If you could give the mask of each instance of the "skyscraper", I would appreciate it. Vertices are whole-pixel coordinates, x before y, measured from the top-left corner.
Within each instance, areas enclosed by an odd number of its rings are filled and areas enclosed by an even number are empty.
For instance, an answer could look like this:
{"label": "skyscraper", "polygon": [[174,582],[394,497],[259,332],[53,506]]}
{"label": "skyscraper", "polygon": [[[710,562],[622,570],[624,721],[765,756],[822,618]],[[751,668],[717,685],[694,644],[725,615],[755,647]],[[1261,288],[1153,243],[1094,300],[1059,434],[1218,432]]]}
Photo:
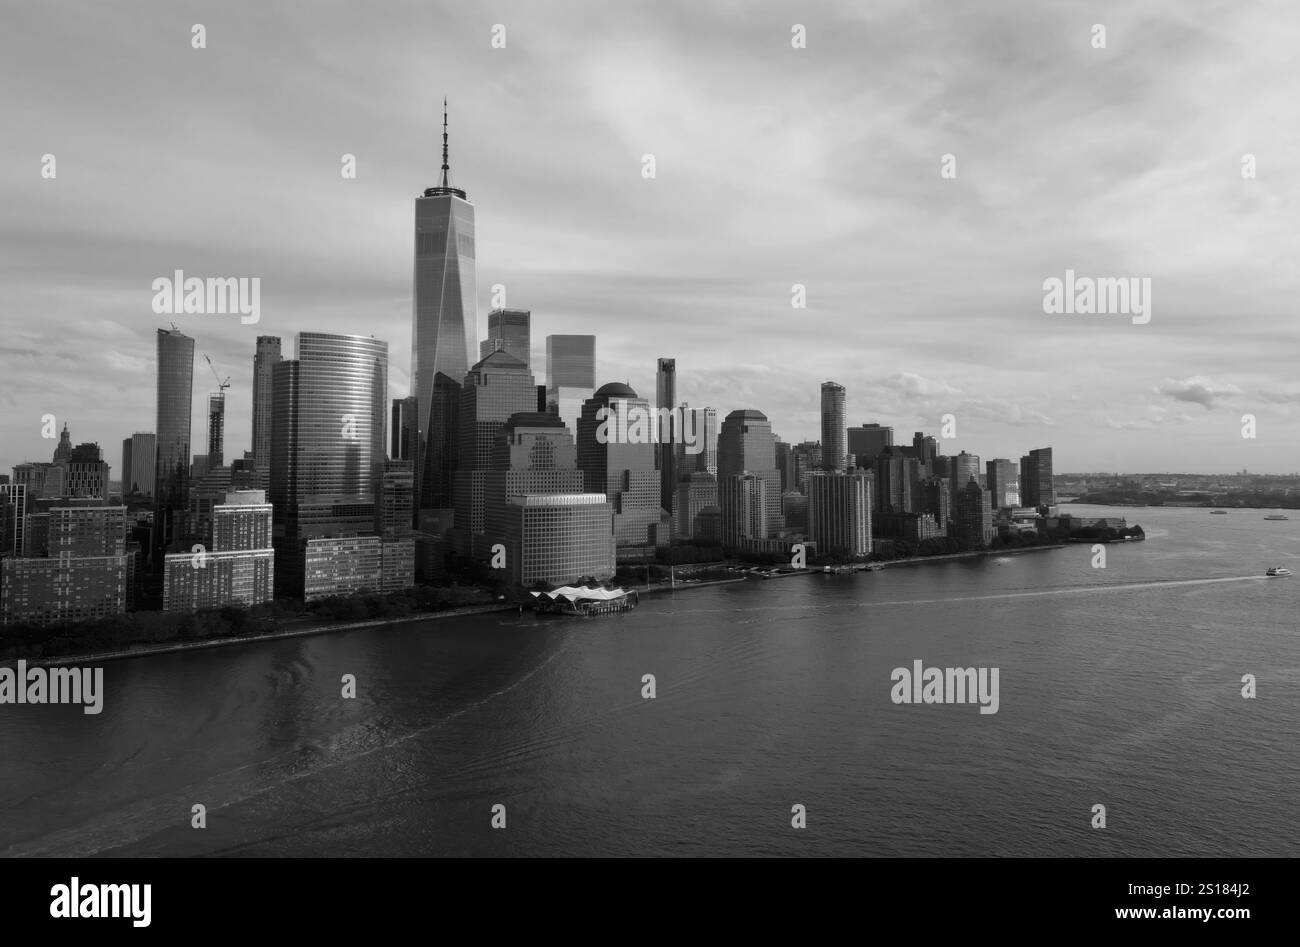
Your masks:
{"label": "skyscraper", "polygon": [[626,384],[610,383],[601,387],[585,402],[577,426],[577,462],[583,472],[585,493],[604,493],[613,507],[616,545],[641,547],[659,543],[660,501],[661,481],[655,467],[655,446],[647,429],[642,436],[633,434],[634,420],[640,412],[651,418],[655,415],[647,402]]}
{"label": "skyscraper", "polygon": [[576,438],[577,432],[577,421],[582,412],[582,404],[593,395],[595,388],[595,335],[551,335],[546,338],[546,384],[548,409],[558,414]]}
{"label": "skyscraper", "polygon": [[216,393],[208,393],[208,469],[224,466],[224,435],[225,397],[224,390]]}
{"label": "skyscraper", "polygon": [[843,470],[847,451],[846,440],[847,433],[845,413],[845,387],[832,381],[827,381],[821,385],[821,429],[822,463],[823,468],[829,470]]}
{"label": "skyscraper", "polygon": [[258,471],[259,482],[264,483],[270,465],[272,424],[273,367],[281,360],[281,338],[274,336],[257,336],[253,375],[252,408],[252,459],[254,468]]}
{"label": "skyscraper", "polygon": [[807,513],[809,538],[816,543],[818,552],[835,552],[850,556],[865,556],[871,552],[872,538],[873,475],[867,471],[851,471],[846,473],[825,471],[811,475],[808,479]]}
{"label": "skyscraper", "polygon": [[954,509],[957,491],[964,490],[970,480],[975,480],[978,486],[981,478],[980,460],[979,456],[963,451],[951,459],[951,474],[952,488],[954,492]]}
{"label": "skyscraper", "polygon": [[488,315],[488,336],[480,344],[479,358],[484,358],[493,351],[502,350],[516,357],[531,369],[531,333],[530,328],[531,314],[529,310],[500,308],[490,311]]}
{"label": "skyscraper", "polygon": [[[856,428],[850,428],[847,432],[847,452],[855,456],[859,466],[871,468],[876,457],[883,452],[884,448],[893,445],[893,428],[875,423],[868,423]],[[823,443],[823,457],[825,452]]]}
{"label": "skyscraper", "polygon": [[154,492],[154,481],[156,461],[156,448],[155,435],[150,432],[137,432],[123,440],[123,462],[121,476],[121,484],[123,497],[136,493],[146,496],[152,496]]}
{"label": "skyscraper", "polygon": [[718,497],[721,514],[721,540],[724,547],[734,549],[742,546],[748,540],[760,540],[766,538],[771,531],[768,523],[768,488],[773,485],[769,480],[751,473],[727,475],[718,479]]}
{"label": "skyscraper", "polygon": [[986,479],[993,509],[1020,506],[1018,474],[1018,465],[1009,459],[995,459],[986,462]]}
{"label": "skyscraper", "polygon": [[675,358],[659,358],[657,362],[656,385],[656,406],[658,410],[657,424],[658,428],[657,465],[660,471],[660,507],[671,514],[674,508],[676,500],[677,470],[677,452],[673,435],[679,435],[669,413],[676,407],[676,375]]}
{"label": "skyscraper", "polygon": [[475,212],[464,191],[452,186],[449,168],[446,105],[444,101],[442,164],[439,185],[428,188],[415,200],[415,228],[412,355],[411,367],[412,391],[417,400],[419,443],[415,484],[422,502],[430,496],[423,486],[423,474],[436,376],[440,372],[459,382],[464,379],[472,363],[477,330],[476,297]]}
{"label": "skyscraper", "polygon": [[1053,473],[1052,447],[1032,450],[1020,459],[1020,479],[1021,501],[1024,506],[1037,508],[1053,506],[1056,502]]}
{"label": "skyscraper", "polygon": [[522,361],[503,351],[495,351],[480,361],[466,374],[459,396],[460,429],[454,485],[455,528],[463,543],[470,543],[473,534],[484,532],[485,486],[488,473],[494,465],[496,439],[512,416],[521,413],[536,413],[536,390],[534,378]]}
{"label": "skyscraper", "polygon": [[[775,439],[769,421],[763,413],[754,409],[739,409],[729,413],[722,423],[718,441],[718,468],[717,475],[721,497],[724,482],[730,477],[751,474],[759,477],[767,483],[764,493],[766,512],[763,522],[769,533],[774,533],[782,527],[780,476],[776,463]],[[727,504],[719,502],[723,511],[724,535],[727,530]]]}
{"label": "skyscraper", "polygon": [[[376,466],[384,457],[384,430],[387,402],[387,343],[372,337],[315,333],[298,333],[296,359],[277,362],[273,370],[273,405],[270,485],[277,533],[287,537],[303,536],[304,507],[327,505],[338,510],[338,519],[352,519],[373,526]],[[316,535],[330,535],[330,523],[317,521],[310,532]],[[356,532],[350,523],[344,531]]]}
{"label": "skyscraper", "polygon": [[416,399],[412,397],[392,399],[389,429],[389,442],[388,455],[391,460],[414,462],[414,440],[416,436]]}
{"label": "skyscraper", "polygon": [[175,329],[157,329],[156,434],[155,509],[153,540],[153,558],[158,567],[162,565],[161,553],[171,544],[182,537],[184,530],[184,513],[188,500],[193,379],[194,340]]}

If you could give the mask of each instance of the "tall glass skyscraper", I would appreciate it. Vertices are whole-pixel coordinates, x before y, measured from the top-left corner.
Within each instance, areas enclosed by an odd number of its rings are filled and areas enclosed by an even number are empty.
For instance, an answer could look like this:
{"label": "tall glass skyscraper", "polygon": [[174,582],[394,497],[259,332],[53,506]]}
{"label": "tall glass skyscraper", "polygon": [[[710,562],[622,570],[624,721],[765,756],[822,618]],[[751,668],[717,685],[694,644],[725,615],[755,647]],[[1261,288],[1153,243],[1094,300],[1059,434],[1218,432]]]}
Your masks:
{"label": "tall glass skyscraper", "polygon": [[422,509],[429,496],[423,485],[426,444],[430,437],[429,419],[436,375],[440,372],[458,381],[463,379],[475,361],[473,351],[477,339],[475,237],[475,212],[464,191],[451,186],[448,159],[448,136],[444,101],[443,158],[439,185],[427,189],[415,202],[413,322],[411,377],[417,404],[419,433],[416,478]]}
{"label": "tall glass skyscraper", "polygon": [[256,341],[256,349],[253,374],[252,419],[252,443],[253,465],[259,472],[259,477],[263,477],[269,468],[271,451],[272,379],[274,365],[281,360],[281,338],[273,336],[259,336]]}
{"label": "tall glass skyscraper", "polygon": [[184,530],[183,517],[188,501],[194,353],[194,340],[175,329],[157,329],[157,338],[155,512],[153,536],[154,561],[161,565],[161,553],[170,544],[181,538]]}
{"label": "tall glass skyscraper", "polygon": [[821,426],[822,466],[828,470],[844,470],[847,450],[846,442],[847,432],[845,413],[845,387],[828,380],[821,385]]}
{"label": "tall glass skyscraper", "polygon": [[676,405],[676,367],[674,358],[659,358],[657,362],[656,385],[656,408],[661,409],[658,421],[657,465],[660,471],[661,483],[661,507],[671,514],[675,508],[677,480],[676,451],[673,437],[681,437],[681,432],[674,430],[673,422],[662,414],[662,409],[674,409]]}
{"label": "tall glass skyscraper", "polygon": [[300,507],[309,502],[355,506],[374,502],[376,465],[385,458],[388,351],[387,343],[368,336],[298,333],[296,359],[278,362],[274,367],[270,493],[277,527],[297,519]]}

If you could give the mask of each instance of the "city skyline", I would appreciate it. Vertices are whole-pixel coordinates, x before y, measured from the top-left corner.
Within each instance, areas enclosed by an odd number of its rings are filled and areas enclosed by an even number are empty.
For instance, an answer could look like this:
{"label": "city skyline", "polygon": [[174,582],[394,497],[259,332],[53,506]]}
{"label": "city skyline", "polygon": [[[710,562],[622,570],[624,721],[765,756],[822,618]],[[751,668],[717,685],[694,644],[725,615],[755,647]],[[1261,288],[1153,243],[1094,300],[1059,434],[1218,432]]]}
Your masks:
{"label": "city skyline", "polygon": [[[936,76],[911,54],[921,28],[912,9],[890,4],[867,14],[814,5],[800,12],[818,60],[901,75],[887,101],[833,92],[835,69],[802,70],[783,9],[760,6],[744,24],[719,12],[692,11],[692,26],[660,7],[632,14],[645,29],[616,31],[602,12],[583,17],[602,42],[582,63],[531,82],[528,67],[569,41],[570,20],[507,7],[512,59],[493,58],[488,22],[448,20],[445,31],[409,29],[438,21],[439,7],[373,14],[325,6],[309,25],[283,15],[213,24],[207,49],[189,48],[189,14],[163,10],[130,38],[168,58],[176,87],[158,91],[157,108],[172,110],[216,80],[233,86],[186,130],[144,120],[119,129],[119,94],[146,82],[147,66],[99,49],[98,12],[79,17],[51,48],[38,38],[3,57],[7,79],[48,60],[52,78],[15,110],[15,142],[41,140],[59,162],[57,179],[40,178],[40,155],[1,145],[12,172],[0,180],[13,240],[10,307],[41,316],[17,321],[1,353],[0,470],[47,454],[40,418],[50,412],[109,447],[148,425],[148,337],[168,321],[150,311],[150,280],[179,268],[206,276],[260,276],[266,294],[259,324],[217,315],[170,316],[231,381],[226,419],[227,456],[251,446],[252,346],[257,335],[371,332],[391,345],[390,397],[409,393],[411,203],[439,173],[442,94],[450,100],[454,181],[476,199],[477,346],[496,284],[507,287],[505,305],[533,310],[533,360],[547,334],[594,333],[602,338],[601,384],[617,380],[650,391],[658,356],[678,359],[680,397],[695,404],[762,410],[789,443],[817,436],[821,380],[846,385],[848,420],[938,431],[943,413],[956,416],[959,434],[944,447],[1006,457],[1034,442],[1059,444],[1061,469],[1289,471],[1300,399],[1284,352],[1298,332],[1285,318],[1296,272],[1279,240],[1291,184],[1271,118],[1295,86],[1274,55],[1225,60],[1216,102],[1180,119],[1181,80],[1229,42],[1279,52],[1287,38],[1254,10],[1196,21],[1169,3],[1133,15],[1106,3],[1088,17],[1110,23],[1108,49],[1090,48],[1087,22],[1046,9],[1028,17],[990,11],[971,33],[944,32],[949,74]],[[1043,314],[1042,282],[1069,270],[1153,278],[1153,321]],[[969,90],[1002,85],[1027,59],[1040,70],[1039,94],[1010,116],[990,115]],[[312,54],[358,40],[404,65],[387,74],[356,76]],[[1141,38],[1176,50],[1175,74],[1161,78],[1129,52]],[[291,69],[310,93],[288,109],[267,70]],[[1090,122],[1138,130],[1145,154],[1089,134]],[[1107,84],[1088,87],[1089,57],[1110,56]],[[89,69],[105,78],[77,96],[62,94],[61,81],[83,83]],[[1243,181],[1238,165],[1244,152],[1260,157],[1260,179]],[[820,345],[808,322],[862,345]],[[1223,121],[1239,131],[1240,147],[1228,154],[1218,136]],[[199,382],[191,429],[204,432],[205,388]],[[539,148],[497,149],[501,128]],[[692,81],[716,85],[716,103],[700,105]],[[1239,437],[1243,413],[1260,419],[1257,439]],[[808,309],[791,311],[792,284],[806,286]],[[663,240],[669,212],[689,239]],[[342,155],[356,156],[357,179],[340,178]],[[939,177],[942,155],[958,159],[956,179]],[[657,156],[657,178],[642,178],[643,154]],[[1104,186],[1081,169],[1112,166]],[[706,56],[698,39],[714,24]],[[356,105],[339,121],[339,98]],[[798,193],[785,211],[771,201]]]}

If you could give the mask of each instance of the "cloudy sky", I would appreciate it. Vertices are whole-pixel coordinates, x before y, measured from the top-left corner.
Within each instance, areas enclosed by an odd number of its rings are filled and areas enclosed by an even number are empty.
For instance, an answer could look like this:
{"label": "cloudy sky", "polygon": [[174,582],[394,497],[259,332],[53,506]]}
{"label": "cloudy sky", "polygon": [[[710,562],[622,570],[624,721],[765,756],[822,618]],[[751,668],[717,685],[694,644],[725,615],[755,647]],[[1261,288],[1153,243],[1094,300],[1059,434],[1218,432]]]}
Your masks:
{"label": "cloudy sky", "polygon": [[[202,352],[230,377],[226,457],[249,447],[254,337],[310,330],[374,335],[390,342],[392,395],[408,393],[414,197],[436,181],[442,95],[451,101],[452,177],[476,205],[480,334],[494,283],[506,285],[508,305],[533,310],[534,367],[541,373],[547,333],[595,333],[599,381],[622,380],[652,397],[655,358],[677,358],[680,396],[694,405],[764,410],[784,440],[817,439],[820,382],[845,384],[850,423],[891,423],[903,439],[954,414],[958,433],[944,448],[1013,459],[1032,447],[1054,445],[1058,470],[1300,470],[1296,225],[1300,154],[1300,8],[1288,3],[1144,2],[601,3],[49,2],[7,6],[0,36],[0,268],[4,284],[0,366],[0,467],[51,456],[41,416],[69,422],[74,441],[99,440],[117,475],[122,437],[154,426],[154,346],[153,279],[172,274],[261,277],[261,322],[247,326],[231,315],[170,316],[196,343],[194,444],[204,441],[203,397],[214,383]],[[1045,315],[1043,282],[1070,269],[1081,276],[1150,278],[1151,322],[1135,326],[1127,315]],[[791,308],[792,284],[807,286],[807,309]],[[355,154],[358,178],[343,180],[340,159]],[[1240,436],[1245,413],[1257,417],[1257,439]],[[41,178],[42,155],[55,155],[57,178]],[[191,48],[194,23],[205,25],[207,49]],[[806,27],[807,48],[791,48],[792,25]],[[956,179],[940,177],[943,155],[955,156]],[[1242,178],[1244,154],[1255,155],[1257,178]],[[1104,24],[1106,48],[1093,48],[1093,24]],[[644,154],[655,155],[656,178],[642,177]],[[505,49],[491,47],[494,25],[505,26]]]}

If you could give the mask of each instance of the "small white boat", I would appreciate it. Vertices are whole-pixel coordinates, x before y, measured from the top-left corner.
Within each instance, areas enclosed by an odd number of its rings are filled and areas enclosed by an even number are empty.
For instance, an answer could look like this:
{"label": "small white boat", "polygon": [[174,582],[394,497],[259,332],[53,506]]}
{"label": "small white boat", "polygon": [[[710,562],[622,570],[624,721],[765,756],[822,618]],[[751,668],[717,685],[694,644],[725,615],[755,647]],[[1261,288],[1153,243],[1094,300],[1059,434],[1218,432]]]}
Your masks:
{"label": "small white boat", "polygon": [[1223,510],[1212,510],[1210,515],[1227,515],[1227,511]]}
{"label": "small white boat", "polygon": [[1264,520],[1273,521],[1288,521],[1289,517],[1283,514],[1272,514],[1264,517]]}
{"label": "small white boat", "polygon": [[1282,577],[1293,576],[1291,570],[1281,567],[1272,567],[1267,570],[1266,576],[1271,577]]}

